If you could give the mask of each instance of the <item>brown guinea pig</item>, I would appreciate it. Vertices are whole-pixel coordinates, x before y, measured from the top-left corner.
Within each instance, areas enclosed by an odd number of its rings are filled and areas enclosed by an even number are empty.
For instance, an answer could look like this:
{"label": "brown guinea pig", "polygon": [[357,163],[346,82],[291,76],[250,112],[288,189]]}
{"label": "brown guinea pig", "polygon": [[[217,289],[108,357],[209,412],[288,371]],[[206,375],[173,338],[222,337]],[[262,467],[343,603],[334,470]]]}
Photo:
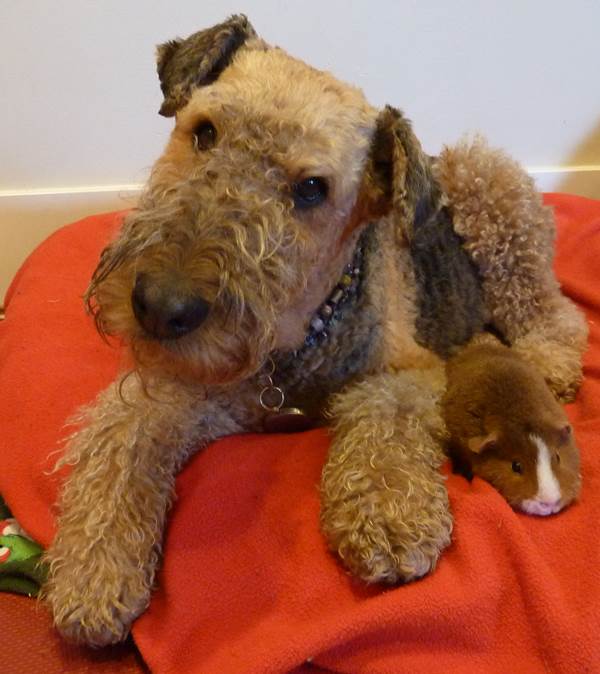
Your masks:
{"label": "brown guinea pig", "polygon": [[470,344],[447,363],[447,389],[441,403],[449,437],[448,449],[456,470],[471,479],[473,475],[479,476],[494,486],[513,507],[530,514],[545,516],[558,512],[577,497],[580,489],[579,454],[567,416],[536,369],[508,348],[497,342],[492,344],[487,342]]}

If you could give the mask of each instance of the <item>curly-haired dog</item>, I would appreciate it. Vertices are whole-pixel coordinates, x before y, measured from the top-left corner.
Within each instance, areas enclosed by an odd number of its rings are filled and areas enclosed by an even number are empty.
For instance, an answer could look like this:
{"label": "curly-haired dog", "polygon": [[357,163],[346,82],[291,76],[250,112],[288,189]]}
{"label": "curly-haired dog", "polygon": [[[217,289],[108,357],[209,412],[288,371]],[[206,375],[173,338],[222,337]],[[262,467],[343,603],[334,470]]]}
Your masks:
{"label": "curly-haired dog", "polygon": [[562,296],[552,271],[553,214],[543,207],[530,178],[510,159],[479,141],[445,149],[436,160],[425,156],[405,117],[394,108],[374,109],[359,91],[259,40],[246,18],[237,16],[216,27],[158,48],[158,70],[165,99],[160,113],[177,118],[168,146],[155,166],[137,209],[128,216],[120,236],[104,250],[87,296],[101,332],[125,337],[136,363],[135,374],[111,385],[81,416],[82,427],[69,441],[62,462],[74,466],[62,493],[57,535],[45,558],[51,563],[46,595],[59,629],[70,638],[97,645],[124,639],[133,620],[147,607],[159,560],[162,532],[178,469],[196,450],[219,437],[301,418],[295,407],[331,424],[333,439],[322,479],[322,530],[346,567],[366,581],[405,582],[430,572],[450,538],[452,522],[440,467],[444,429],[437,404],[444,385],[443,357],[488,325],[539,368],[557,395],[571,397],[580,382],[586,327],[576,308]]}

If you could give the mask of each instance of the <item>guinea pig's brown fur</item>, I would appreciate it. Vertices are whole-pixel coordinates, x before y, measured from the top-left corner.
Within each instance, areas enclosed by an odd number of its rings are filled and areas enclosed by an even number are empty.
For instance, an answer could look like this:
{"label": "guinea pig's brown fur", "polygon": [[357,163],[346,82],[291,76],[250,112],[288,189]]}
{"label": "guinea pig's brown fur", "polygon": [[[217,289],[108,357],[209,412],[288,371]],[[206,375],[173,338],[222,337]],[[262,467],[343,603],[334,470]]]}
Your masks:
{"label": "guinea pig's brown fur", "polygon": [[447,389],[441,403],[449,437],[448,449],[456,470],[471,478],[476,475],[491,483],[512,506],[530,514],[547,515],[558,512],[577,497],[580,489],[579,454],[567,416],[536,369],[524,361],[507,347],[495,342],[471,344],[447,362]]}

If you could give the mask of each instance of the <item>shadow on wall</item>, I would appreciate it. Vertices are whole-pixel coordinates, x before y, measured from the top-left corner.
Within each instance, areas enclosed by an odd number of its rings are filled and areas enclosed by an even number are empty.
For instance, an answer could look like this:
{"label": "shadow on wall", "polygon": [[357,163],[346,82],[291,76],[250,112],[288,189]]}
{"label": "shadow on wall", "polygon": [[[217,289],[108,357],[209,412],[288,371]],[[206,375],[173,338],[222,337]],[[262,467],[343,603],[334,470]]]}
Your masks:
{"label": "shadow on wall", "polygon": [[600,199],[600,118],[593,130],[588,134],[584,138],[567,159],[564,165],[580,169],[566,173],[557,186],[558,191],[586,196],[593,198]]}

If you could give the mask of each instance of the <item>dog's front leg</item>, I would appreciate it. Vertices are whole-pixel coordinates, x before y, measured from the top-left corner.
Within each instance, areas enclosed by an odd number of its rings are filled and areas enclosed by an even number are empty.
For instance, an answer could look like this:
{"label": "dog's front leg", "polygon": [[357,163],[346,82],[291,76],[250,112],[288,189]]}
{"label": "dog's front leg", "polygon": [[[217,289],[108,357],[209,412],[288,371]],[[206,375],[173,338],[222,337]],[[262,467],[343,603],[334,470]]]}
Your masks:
{"label": "dog's front leg", "polygon": [[437,404],[444,384],[442,369],[427,371],[410,370],[394,374],[373,375],[335,398],[332,404],[334,438],[322,478],[322,527],[332,549],[337,552],[349,570],[367,582],[392,582],[415,580],[433,569],[442,549],[449,544],[452,525],[447,494],[439,468],[443,458],[441,444],[444,428]]}
{"label": "dog's front leg", "polygon": [[204,399],[203,390],[177,382],[149,382],[146,389],[136,376],[130,376],[121,386],[114,384],[101,394],[94,405],[83,411],[81,429],[69,440],[62,463],[74,465],[61,493],[57,534],[45,557],[49,565],[49,579],[44,591],[58,629],[70,639],[96,646],[117,642],[125,638],[132,622],[148,605],[160,554],[165,516],[172,499],[175,473],[190,453],[214,438],[237,431],[239,427],[220,406]]}

